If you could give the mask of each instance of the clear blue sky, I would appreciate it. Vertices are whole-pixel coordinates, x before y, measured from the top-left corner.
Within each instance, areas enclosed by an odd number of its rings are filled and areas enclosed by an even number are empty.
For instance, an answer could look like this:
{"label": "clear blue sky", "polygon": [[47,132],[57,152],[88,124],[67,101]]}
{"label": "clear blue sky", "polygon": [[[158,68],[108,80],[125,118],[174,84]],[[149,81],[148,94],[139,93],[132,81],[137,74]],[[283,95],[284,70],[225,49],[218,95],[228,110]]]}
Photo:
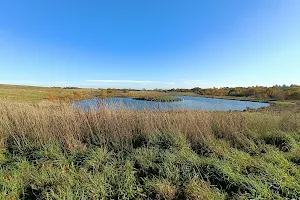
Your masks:
{"label": "clear blue sky", "polygon": [[113,0],[107,1],[91,0],[0,0],[0,83],[54,86],[62,86],[132,88],[178,88],[236,86],[287,84],[300,84],[300,0],[294,0],[125,0]]}

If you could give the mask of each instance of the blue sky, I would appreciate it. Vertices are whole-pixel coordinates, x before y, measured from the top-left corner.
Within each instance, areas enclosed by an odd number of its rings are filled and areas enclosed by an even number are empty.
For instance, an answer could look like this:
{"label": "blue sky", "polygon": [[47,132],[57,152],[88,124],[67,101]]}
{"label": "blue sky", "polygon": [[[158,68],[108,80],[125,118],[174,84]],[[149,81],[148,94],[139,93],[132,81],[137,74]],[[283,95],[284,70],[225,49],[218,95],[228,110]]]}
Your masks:
{"label": "blue sky", "polygon": [[286,84],[300,84],[300,0],[150,0],[113,0],[109,1],[93,0],[43,0],[0,0],[0,83],[51,86],[68,86],[112,88],[177,88],[239,86]]}

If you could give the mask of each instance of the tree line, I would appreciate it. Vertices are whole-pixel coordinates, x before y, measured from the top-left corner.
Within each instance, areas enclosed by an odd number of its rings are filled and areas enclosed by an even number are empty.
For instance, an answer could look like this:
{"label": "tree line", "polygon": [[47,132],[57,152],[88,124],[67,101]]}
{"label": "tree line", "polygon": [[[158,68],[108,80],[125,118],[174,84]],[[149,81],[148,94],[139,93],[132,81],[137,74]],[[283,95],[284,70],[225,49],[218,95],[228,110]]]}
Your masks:
{"label": "tree line", "polygon": [[283,85],[274,85],[276,86],[268,87],[261,86],[245,87],[233,87],[211,88],[201,88],[197,87],[190,89],[172,89],[167,91],[184,92],[193,92],[201,95],[218,96],[222,96],[245,97],[249,97],[266,99],[287,100],[300,100],[300,86],[298,85],[289,85],[291,86]]}

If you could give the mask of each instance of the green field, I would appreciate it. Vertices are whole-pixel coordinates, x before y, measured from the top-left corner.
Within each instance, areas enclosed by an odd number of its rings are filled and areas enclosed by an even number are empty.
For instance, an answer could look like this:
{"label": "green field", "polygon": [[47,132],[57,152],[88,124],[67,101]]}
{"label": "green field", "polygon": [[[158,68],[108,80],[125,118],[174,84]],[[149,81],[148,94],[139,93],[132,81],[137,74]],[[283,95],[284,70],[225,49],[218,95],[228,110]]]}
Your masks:
{"label": "green field", "polygon": [[[0,84],[0,99],[6,100],[34,102],[47,101],[50,96],[52,96],[58,101],[64,101],[85,99],[90,98],[101,97],[101,92],[105,90],[105,98],[112,97],[118,97],[141,98],[147,98],[147,99],[151,98],[157,101],[170,101],[175,99],[169,96],[172,94],[170,93],[155,91],[142,91],[119,89],[104,89],[82,88],[72,88],[72,89],[57,87],[44,87],[30,86],[8,85]],[[189,95],[193,93],[173,93],[178,94]],[[76,96],[81,96],[77,98]]]}
{"label": "green field", "polygon": [[53,93],[57,99],[65,97],[69,95],[77,92],[82,91],[83,95],[85,96],[89,94],[92,95],[96,94],[98,90],[96,89],[65,89],[57,87],[46,87],[28,86],[10,85],[6,85],[0,84],[0,99],[3,99],[17,101],[23,101],[36,102],[44,100],[47,100],[51,93]]}

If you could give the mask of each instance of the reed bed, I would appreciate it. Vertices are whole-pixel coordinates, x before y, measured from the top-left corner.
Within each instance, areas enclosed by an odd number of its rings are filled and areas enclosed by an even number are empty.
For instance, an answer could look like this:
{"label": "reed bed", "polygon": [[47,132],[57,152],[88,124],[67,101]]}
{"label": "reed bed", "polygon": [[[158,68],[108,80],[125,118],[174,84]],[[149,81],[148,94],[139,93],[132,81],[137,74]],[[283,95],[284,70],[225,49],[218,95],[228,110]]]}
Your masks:
{"label": "reed bed", "polygon": [[215,112],[180,110],[169,111],[128,109],[118,106],[108,107],[102,103],[92,109],[82,109],[62,103],[27,103],[0,101],[0,108],[0,175],[0,199],[138,199],[240,199],[257,198],[264,199],[299,198],[300,194],[300,119],[299,114],[288,112],[275,113],[267,112]]}

